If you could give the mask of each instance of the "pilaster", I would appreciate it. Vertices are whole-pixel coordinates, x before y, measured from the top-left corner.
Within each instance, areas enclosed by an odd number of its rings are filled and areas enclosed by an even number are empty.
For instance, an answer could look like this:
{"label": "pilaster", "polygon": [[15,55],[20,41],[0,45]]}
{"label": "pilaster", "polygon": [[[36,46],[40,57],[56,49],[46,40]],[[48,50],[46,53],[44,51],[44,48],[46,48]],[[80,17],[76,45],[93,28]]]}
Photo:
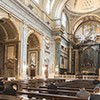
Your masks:
{"label": "pilaster", "polygon": [[20,73],[22,79],[27,79],[27,34],[28,28],[27,30],[27,26],[24,22],[22,29],[23,27],[22,32],[22,37],[21,41],[22,39],[21,44],[21,71],[20,69],[21,73],[20,71],[21,75]]}
{"label": "pilaster", "polygon": [[75,74],[78,74],[79,72],[79,54],[78,50],[75,50]]}
{"label": "pilaster", "polygon": [[70,44],[69,49],[69,73],[73,72],[72,71],[72,46]]}
{"label": "pilaster", "polygon": [[60,64],[60,48],[61,42],[61,38],[58,34],[58,36],[55,36],[55,73],[58,74],[59,74]]}

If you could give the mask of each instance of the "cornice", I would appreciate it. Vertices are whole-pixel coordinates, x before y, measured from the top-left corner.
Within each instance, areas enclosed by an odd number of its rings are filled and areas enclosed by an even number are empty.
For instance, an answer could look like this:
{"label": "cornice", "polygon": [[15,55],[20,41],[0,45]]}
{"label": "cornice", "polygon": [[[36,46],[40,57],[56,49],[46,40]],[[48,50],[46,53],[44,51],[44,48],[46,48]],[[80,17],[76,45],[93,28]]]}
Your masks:
{"label": "cornice", "polygon": [[64,30],[61,28],[54,28],[52,31],[52,35],[60,35],[64,34]]}
{"label": "cornice", "polygon": [[67,42],[68,42],[68,38],[67,38],[63,35],[61,35],[62,38]]}
{"label": "cornice", "polygon": [[8,13],[9,13],[16,18],[23,22],[23,21],[27,23],[26,24],[30,25],[31,27],[36,29],[39,33],[44,33],[45,30],[45,33],[51,33],[52,29],[49,25],[48,25],[42,20],[37,16],[29,9],[23,4],[18,0],[0,0],[0,8],[4,10]]}

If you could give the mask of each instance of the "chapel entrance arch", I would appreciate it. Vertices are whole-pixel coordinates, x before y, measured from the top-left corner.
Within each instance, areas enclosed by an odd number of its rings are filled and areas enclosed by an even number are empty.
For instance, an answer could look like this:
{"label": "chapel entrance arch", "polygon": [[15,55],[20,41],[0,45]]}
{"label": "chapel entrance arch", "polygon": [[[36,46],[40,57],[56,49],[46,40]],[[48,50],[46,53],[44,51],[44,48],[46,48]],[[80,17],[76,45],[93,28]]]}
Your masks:
{"label": "chapel entrance arch", "polygon": [[38,38],[35,34],[33,34],[33,33],[29,35],[27,43],[27,49],[28,53],[27,51],[28,57],[27,56],[28,60],[28,74],[30,77],[31,78],[36,77],[34,76],[39,75],[39,58],[40,54],[39,56],[40,52],[40,46]]}
{"label": "chapel entrance arch", "polygon": [[17,65],[18,61],[17,62],[18,54],[18,34],[17,30],[15,26],[11,20],[7,18],[4,18],[0,19],[0,76],[5,77],[15,77],[17,75],[18,71]]}

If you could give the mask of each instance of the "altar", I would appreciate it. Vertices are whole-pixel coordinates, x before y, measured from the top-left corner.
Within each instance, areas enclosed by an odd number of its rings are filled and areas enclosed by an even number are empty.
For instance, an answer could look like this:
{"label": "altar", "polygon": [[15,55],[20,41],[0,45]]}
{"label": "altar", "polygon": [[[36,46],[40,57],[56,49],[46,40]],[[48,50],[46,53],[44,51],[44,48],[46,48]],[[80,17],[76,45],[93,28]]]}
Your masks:
{"label": "altar", "polygon": [[96,74],[96,70],[95,66],[81,66],[80,71],[81,74],[88,75],[95,75]]}

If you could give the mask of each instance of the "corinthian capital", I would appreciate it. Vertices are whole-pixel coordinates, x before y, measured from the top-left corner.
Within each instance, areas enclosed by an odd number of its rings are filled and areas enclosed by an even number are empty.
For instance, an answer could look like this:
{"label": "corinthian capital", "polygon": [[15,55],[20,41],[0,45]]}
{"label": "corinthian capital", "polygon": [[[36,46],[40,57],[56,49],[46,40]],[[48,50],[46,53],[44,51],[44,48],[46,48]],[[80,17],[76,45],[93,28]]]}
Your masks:
{"label": "corinthian capital", "polygon": [[60,42],[61,40],[61,36],[59,35],[57,36],[55,36],[54,39],[56,42]]}

